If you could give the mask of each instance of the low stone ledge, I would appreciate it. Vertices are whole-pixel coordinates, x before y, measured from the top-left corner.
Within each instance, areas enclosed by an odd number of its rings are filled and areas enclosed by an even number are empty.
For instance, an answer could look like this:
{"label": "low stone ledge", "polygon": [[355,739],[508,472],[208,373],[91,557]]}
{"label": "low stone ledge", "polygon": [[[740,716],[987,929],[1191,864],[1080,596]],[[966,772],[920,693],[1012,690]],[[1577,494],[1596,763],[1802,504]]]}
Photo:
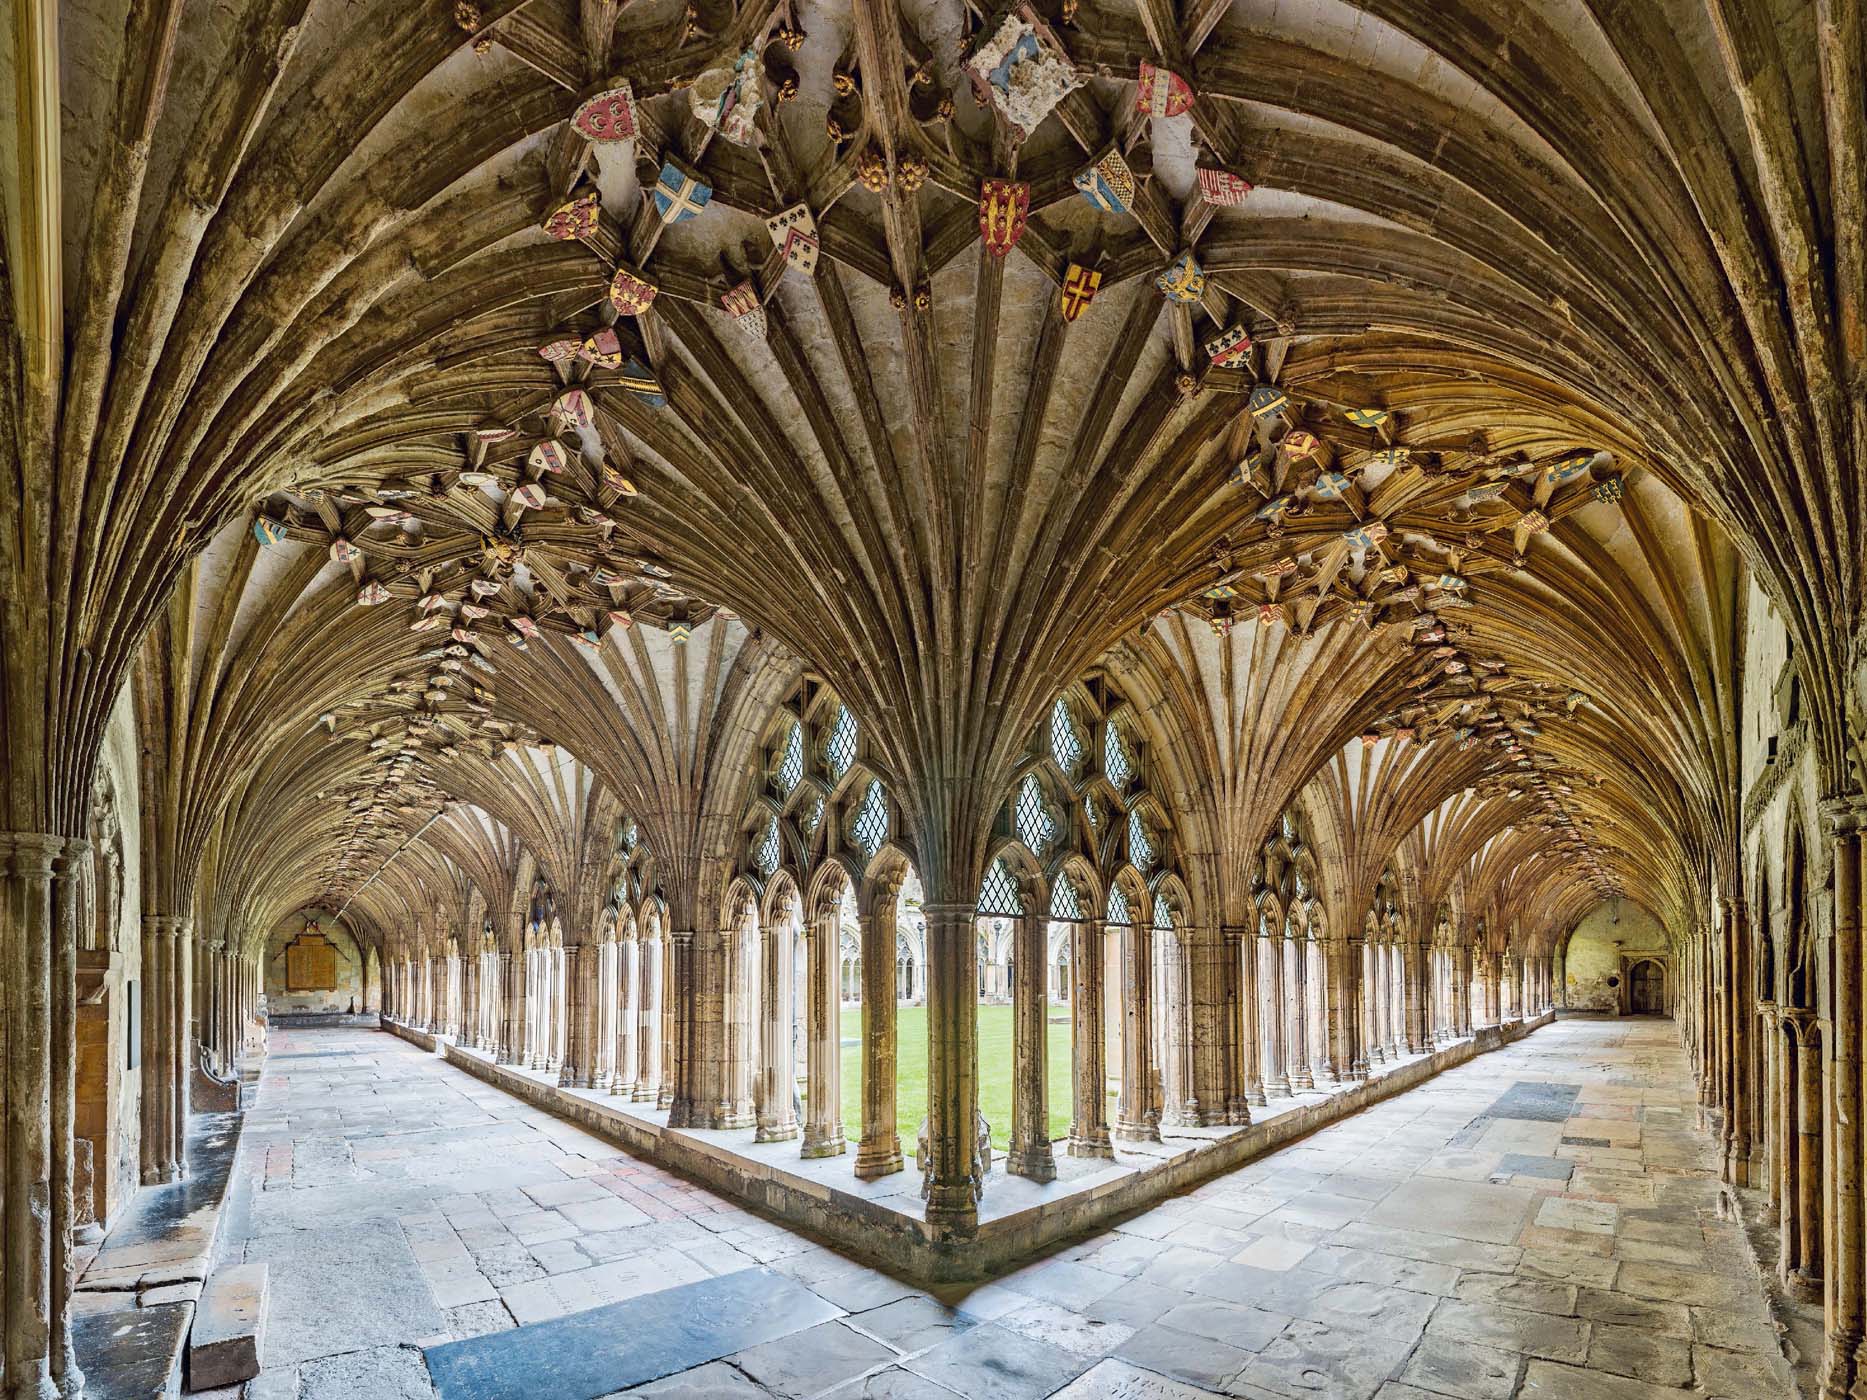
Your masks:
{"label": "low stone ledge", "polygon": [[258,1375],[269,1289],[269,1268],[264,1261],[219,1269],[211,1276],[199,1300],[188,1344],[188,1375],[190,1389],[203,1390],[234,1385]]}
{"label": "low stone ledge", "polygon": [[[767,1155],[787,1144],[753,1145],[751,1129],[670,1129],[663,1111],[597,1090],[563,1088],[541,1073],[497,1062],[486,1053],[384,1018],[383,1028],[482,1079],[614,1143],[905,1277],[930,1284],[984,1278],[1049,1247],[1138,1212],[1485,1053],[1522,1038],[1555,1018],[1548,1012],[1531,1020],[1479,1028],[1472,1036],[1385,1068],[1319,1098],[1283,1109],[1249,1125],[1168,1134],[1162,1153],[1119,1150],[1118,1160],[1061,1158],[1059,1179],[1041,1186],[994,1171],[976,1234],[952,1238],[931,1227],[920,1212],[916,1179],[906,1171],[868,1182],[827,1180]],[[1004,1203],[1005,1194],[1039,1192],[1037,1199]]]}

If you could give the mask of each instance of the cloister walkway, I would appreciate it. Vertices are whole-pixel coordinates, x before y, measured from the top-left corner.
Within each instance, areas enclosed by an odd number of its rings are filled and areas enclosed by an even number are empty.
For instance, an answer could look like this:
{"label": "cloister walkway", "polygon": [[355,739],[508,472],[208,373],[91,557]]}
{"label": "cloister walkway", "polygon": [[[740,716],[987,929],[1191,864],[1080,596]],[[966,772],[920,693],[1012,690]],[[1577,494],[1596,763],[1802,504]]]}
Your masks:
{"label": "cloister walkway", "polygon": [[1670,1022],[1564,1020],[990,1284],[930,1293],[867,1268],[603,1142],[387,1034],[346,1028],[278,1032],[244,1136],[224,1249],[271,1265],[272,1308],[254,1400],[605,1395],[648,1381],[637,1393],[659,1397],[1043,1397],[1296,1397],[1648,1400],[1689,1390],[1741,1400],[1778,1400],[1790,1384],[1738,1226],[1719,1217],[1716,1164]]}

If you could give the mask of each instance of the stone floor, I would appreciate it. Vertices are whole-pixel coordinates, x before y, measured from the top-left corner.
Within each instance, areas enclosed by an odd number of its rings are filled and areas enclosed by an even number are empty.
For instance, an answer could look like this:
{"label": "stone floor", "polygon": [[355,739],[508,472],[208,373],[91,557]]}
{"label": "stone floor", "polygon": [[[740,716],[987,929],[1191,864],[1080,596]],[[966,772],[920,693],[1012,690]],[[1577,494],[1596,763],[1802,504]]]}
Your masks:
{"label": "stone floor", "polygon": [[602,1142],[386,1034],[344,1028],[280,1031],[244,1132],[223,1247],[230,1258],[269,1261],[273,1293],[261,1373],[247,1400],[588,1399],[610,1393],[701,1400],[765,1397],[1196,1400],[1204,1396],[1643,1400],[1683,1394],[1775,1400],[1793,1393],[1739,1227],[1719,1211],[1721,1192],[1670,1022],[1562,1021],[999,1280],[935,1296],[864,1267]]}

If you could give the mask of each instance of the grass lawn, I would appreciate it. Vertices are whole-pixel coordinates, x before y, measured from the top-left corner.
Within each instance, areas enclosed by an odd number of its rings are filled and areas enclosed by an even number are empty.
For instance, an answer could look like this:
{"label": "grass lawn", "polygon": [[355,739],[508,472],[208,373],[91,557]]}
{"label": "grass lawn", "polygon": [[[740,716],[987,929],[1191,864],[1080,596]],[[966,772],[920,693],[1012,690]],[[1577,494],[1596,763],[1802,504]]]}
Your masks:
{"label": "grass lawn", "polygon": [[[991,1139],[996,1152],[1008,1151],[1013,1069],[1013,1007],[982,1004],[978,1007],[979,1106],[991,1126]],[[897,1124],[905,1157],[912,1163],[919,1126],[927,1111],[927,1012],[924,1006],[900,1006],[897,1011]],[[1048,1104],[1051,1139],[1067,1138],[1071,1116],[1071,1032],[1068,1005],[1052,1003],[1048,1011]],[[845,1130],[852,1153],[861,1136],[861,1015],[858,1007],[841,1011],[842,1060],[841,1081]]]}

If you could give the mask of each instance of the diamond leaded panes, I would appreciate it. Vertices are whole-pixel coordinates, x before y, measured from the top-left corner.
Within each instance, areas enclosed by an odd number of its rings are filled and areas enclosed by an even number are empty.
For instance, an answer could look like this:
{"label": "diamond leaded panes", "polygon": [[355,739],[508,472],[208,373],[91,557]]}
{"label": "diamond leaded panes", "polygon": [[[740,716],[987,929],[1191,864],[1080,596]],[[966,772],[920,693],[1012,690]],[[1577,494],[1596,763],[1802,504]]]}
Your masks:
{"label": "diamond leaded panes", "polygon": [[865,794],[852,828],[852,834],[857,845],[866,855],[872,857],[888,837],[888,816],[885,794],[880,780],[872,780]]}
{"label": "diamond leaded panes", "polygon": [[1016,827],[1020,838],[1028,849],[1041,857],[1054,842],[1058,834],[1056,821],[1034,775],[1027,775],[1019,790],[1015,811]]}
{"label": "diamond leaded panes", "polygon": [[1052,921],[1080,921],[1083,917],[1081,903],[1073,882],[1066,878],[1059,878],[1054,889],[1050,912]]}
{"label": "diamond leaded panes", "polygon": [[1133,758],[1127,741],[1119,725],[1112,722],[1105,726],[1104,753],[1104,773],[1117,790],[1125,788],[1134,776]]}
{"label": "diamond leaded panes", "polygon": [[1054,759],[1065,772],[1074,776],[1085,755],[1085,746],[1069,704],[1059,697],[1053,708],[1051,720],[1051,742]]}
{"label": "diamond leaded panes", "polygon": [[754,864],[764,878],[769,879],[778,867],[781,854],[779,830],[777,821],[774,817],[768,824],[754,851]]}
{"label": "diamond leaded panes", "polygon": [[840,778],[848,769],[856,758],[857,722],[847,706],[841,706],[825,747],[825,759],[832,778]]}
{"label": "diamond leaded panes", "polygon": [[1151,869],[1156,861],[1156,852],[1145,822],[1139,810],[1130,812],[1128,822],[1128,842],[1130,859],[1137,869],[1144,871]]}
{"label": "diamond leaded panes", "polygon": [[1173,931],[1174,923],[1172,911],[1163,895],[1156,895],[1154,902],[1153,925],[1155,929],[1165,931]]}
{"label": "diamond leaded panes", "polygon": [[1017,916],[1023,913],[1022,899],[1015,880],[1002,858],[993,862],[984,880],[978,902],[978,913],[984,915]]}
{"label": "diamond leaded panes", "polygon": [[793,723],[786,737],[776,772],[776,782],[781,793],[788,797],[802,777],[804,757],[802,723]]}
{"label": "diamond leaded panes", "polygon": [[1113,925],[1128,925],[1133,921],[1127,896],[1119,886],[1112,886],[1109,891],[1106,907],[1106,923]]}

